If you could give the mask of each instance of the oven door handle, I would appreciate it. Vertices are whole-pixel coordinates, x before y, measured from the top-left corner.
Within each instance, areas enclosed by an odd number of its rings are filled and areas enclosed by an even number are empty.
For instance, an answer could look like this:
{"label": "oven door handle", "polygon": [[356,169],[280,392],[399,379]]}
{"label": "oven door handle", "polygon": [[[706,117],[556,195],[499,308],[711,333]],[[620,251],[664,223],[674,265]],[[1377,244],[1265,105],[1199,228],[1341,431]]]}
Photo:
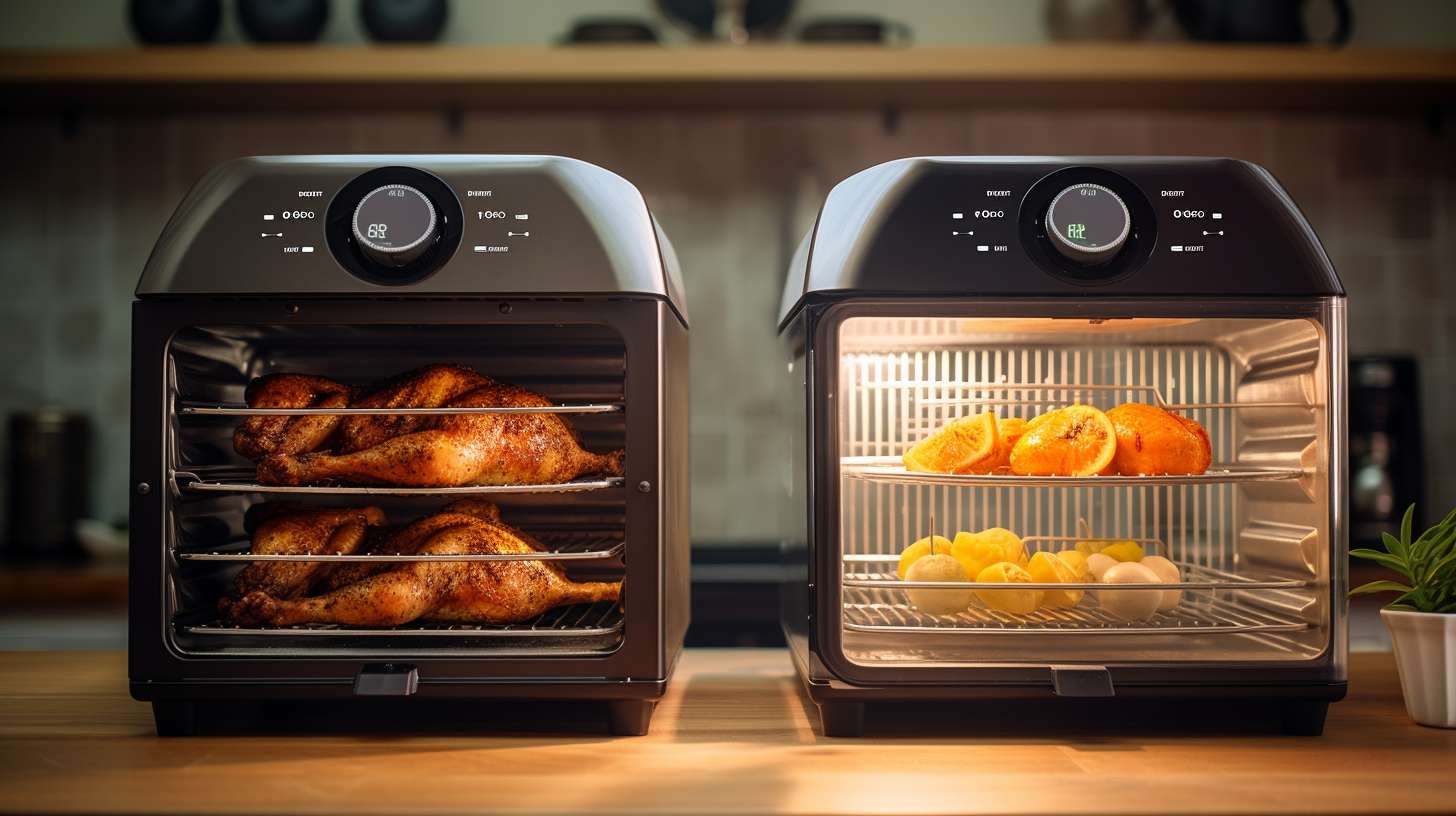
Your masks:
{"label": "oven door handle", "polygon": [[1050,666],[1053,690],[1057,696],[1065,697],[1091,698],[1116,696],[1109,671],[1103,666],[1067,666]]}
{"label": "oven door handle", "polygon": [[378,664],[367,664],[356,674],[353,691],[356,696],[411,696],[418,690],[418,671],[416,666],[405,664],[382,663]]}

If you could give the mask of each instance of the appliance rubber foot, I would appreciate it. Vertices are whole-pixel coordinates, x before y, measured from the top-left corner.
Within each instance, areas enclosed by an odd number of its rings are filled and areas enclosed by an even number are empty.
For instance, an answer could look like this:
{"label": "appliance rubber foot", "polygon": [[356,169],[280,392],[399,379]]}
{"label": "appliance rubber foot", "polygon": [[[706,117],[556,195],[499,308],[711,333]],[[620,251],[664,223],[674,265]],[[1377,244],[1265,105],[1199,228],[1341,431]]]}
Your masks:
{"label": "appliance rubber foot", "polygon": [[609,732],[615,736],[642,736],[647,734],[656,705],[656,700],[608,700],[608,716]]}
{"label": "appliance rubber foot", "polygon": [[1280,713],[1282,732],[1292,736],[1320,736],[1323,732],[1329,706],[1329,702],[1324,700],[1292,700],[1283,702]]}
{"label": "appliance rubber foot", "polygon": [[823,734],[827,737],[859,737],[863,735],[865,722],[865,703],[860,702],[819,703]]}
{"label": "appliance rubber foot", "polygon": [[194,735],[196,730],[196,704],[189,700],[158,700],[151,703],[153,712],[156,734],[161,737],[182,737]]}

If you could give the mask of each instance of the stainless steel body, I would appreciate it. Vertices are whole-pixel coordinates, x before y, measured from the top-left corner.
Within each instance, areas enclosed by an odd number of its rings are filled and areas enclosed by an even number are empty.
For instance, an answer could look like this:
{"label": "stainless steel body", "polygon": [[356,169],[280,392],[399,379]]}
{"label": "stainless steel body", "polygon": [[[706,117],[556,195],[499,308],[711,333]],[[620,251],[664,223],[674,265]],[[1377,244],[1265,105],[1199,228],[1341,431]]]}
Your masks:
{"label": "stainless steel body", "polygon": [[[575,697],[607,700],[615,733],[642,733],[671,673],[688,623],[687,327],[672,255],[635,190],[623,180],[583,163],[544,157],[299,157],[228,165],[204,181],[173,218],[139,290],[133,322],[131,679],[134,696],[157,702],[159,730],[187,731],[196,700],[345,698],[397,694],[425,697]],[[251,464],[230,450],[232,429],[248,414],[242,391],[255,376],[280,371],[314,373],[357,384],[440,361],[466,366],[547,396],[591,450],[626,449],[625,475],[557,484],[429,488],[336,484],[296,487],[258,484]],[[286,501],[318,506],[378,506],[394,524],[426,515],[463,496],[485,496],[499,505],[506,520],[537,538],[547,550],[532,559],[554,561],[579,580],[625,579],[631,602],[560,607],[531,620],[505,625],[419,623],[393,627],[338,626],[238,627],[218,621],[216,602],[245,563],[272,560],[359,562],[521,560],[519,556],[257,556],[248,551],[248,515],[263,502]],[[450,209],[439,197],[491,191],[492,218],[454,225],[462,248],[447,253],[436,244],[419,257],[426,265],[370,266],[367,256],[324,252],[337,203],[355,181],[381,169],[438,175],[434,207]],[[300,230],[293,210],[282,242],[270,243],[253,222],[275,224],[294,193],[325,193]],[[469,246],[507,245],[525,213],[539,243],[516,243],[505,253],[474,253]],[[334,409],[327,413],[473,413],[522,409]],[[288,246],[314,246],[312,253],[285,252]],[[550,233],[580,229],[573,241]]]}
{"label": "stainless steel body", "polygon": [[[1316,731],[1328,701],[1343,696],[1346,663],[1345,322],[1343,294],[1297,283],[1291,292],[1170,295],[1193,284],[1166,248],[1171,213],[1155,202],[1156,226],[1133,230],[1148,256],[1096,278],[1063,276],[1057,261],[1043,264],[1016,242],[1040,239],[1042,209],[1022,205],[1022,236],[1011,235],[1004,261],[984,257],[974,247],[915,266],[916,249],[895,270],[901,291],[867,281],[887,281],[898,219],[909,209],[919,215],[905,230],[938,213],[947,238],[976,204],[917,200],[940,172],[977,193],[1004,187],[1032,199],[1042,179],[1083,167],[1139,179],[1139,160],[986,160],[992,176],[1022,161],[1023,184],[981,182],[979,159],[907,160],[894,181],[888,165],[865,173],[885,202],[831,198],[791,272],[783,320],[785,401],[797,412],[790,499],[800,521],[786,536],[785,629],[798,671],[824,714],[826,734],[858,734],[865,702],[914,699],[1203,697],[1280,699],[1289,729]],[[1125,401],[1160,405],[1201,422],[1211,438],[1214,463],[1206,473],[1189,476],[1041,476],[908,473],[899,457],[911,445],[957,416],[985,411],[1022,419],[1075,401],[1106,409]],[[1131,539],[1181,565],[1181,601],[1141,621],[1110,615],[1095,593],[1146,590],[1145,586],[1076,585],[1088,594],[1072,606],[1011,615],[974,600],[958,614],[924,614],[911,602],[911,591],[988,586],[904,581],[894,571],[900,551],[918,538],[1008,527],[1033,551],[1067,549],[1081,539]],[[1205,160],[1186,160],[1189,195],[1210,191],[1196,177],[1244,172]],[[1148,161],[1153,176],[1177,177],[1182,160]],[[835,232],[844,211],[864,219],[863,234]],[[1260,201],[1253,195],[1215,208],[1249,214]],[[979,284],[1008,290],[976,294]]]}

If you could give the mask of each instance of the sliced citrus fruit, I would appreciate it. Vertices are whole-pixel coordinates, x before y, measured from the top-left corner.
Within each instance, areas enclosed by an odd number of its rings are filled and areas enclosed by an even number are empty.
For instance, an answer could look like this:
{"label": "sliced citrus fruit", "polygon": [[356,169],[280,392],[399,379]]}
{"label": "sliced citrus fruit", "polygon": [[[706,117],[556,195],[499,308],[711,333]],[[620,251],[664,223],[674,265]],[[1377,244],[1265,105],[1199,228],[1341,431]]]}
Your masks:
{"label": "sliced citrus fruit", "polygon": [[994,455],[998,441],[996,420],[993,414],[988,412],[956,419],[913,446],[902,457],[906,470],[918,472],[954,473],[961,469],[973,467]]}
{"label": "sliced citrus fruit", "polygon": [[1088,577],[1087,555],[1076,550],[1067,549],[1057,552],[1056,557],[1072,568],[1079,582],[1086,582]]}
{"label": "sliced citrus fruit", "polygon": [[915,562],[922,558],[932,554],[932,539],[934,546],[934,554],[950,554],[952,545],[950,540],[942,536],[932,536],[920,539],[904,549],[900,556],[897,572],[900,579],[904,579],[910,566]]}
{"label": "sliced citrus fruit", "polygon": [[978,463],[955,470],[957,474],[990,474],[999,471],[1009,471],[1011,449],[1025,431],[1027,423],[1024,419],[1012,417],[1010,418],[997,418],[996,422],[997,428],[998,442],[992,455]]}
{"label": "sliced citrus fruit", "polygon": [[[1043,593],[1037,590],[989,589],[976,589],[976,595],[987,607],[1012,614],[1030,614],[1040,605]],[[983,583],[1013,584],[1020,583],[1032,583],[1032,577],[1025,567],[1009,562],[999,562],[986,567],[977,575],[976,582]]]}
{"label": "sliced citrus fruit", "polygon": [[1088,476],[1097,474],[1109,465],[1118,448],[1115,430],[1107,415],[1094,407],[1080,404],[1059,409],[1043,415],[1031,423],[1011,451],[1010,464],[1012,472],[1023,475]]}
{"label": "sliced citrus fruit", "polygon": [[1104,547],[1099,551],[1121,562],[1139,562],[1144,558],[1145,552],[1142,546],[1131,540],[1116,541]]}
{"label": "sliced citrus fruit", "polygon": [[[1075,569],[1056,555],[1048,552],[1037,552],[1031,556],[1027,570],[1036,583],[1076,583],[1080,580]],[[1085,591],[1078,589],[1045,590],[1042,601],[1043,606],[1054,608],[1075,606],[1083,597]]]}
{"label": "sliced citrus fruit", "polygon": [[1211,463],[1211,446],[1207,433],[1199,423],[1152,405],[1137,403],[1126,403],[1110,410],[1107,415],[1113,425],[1117,439],[1117,450],[1111,466],[1112,471],[1122,475],[1196,474],[1205,472]]}

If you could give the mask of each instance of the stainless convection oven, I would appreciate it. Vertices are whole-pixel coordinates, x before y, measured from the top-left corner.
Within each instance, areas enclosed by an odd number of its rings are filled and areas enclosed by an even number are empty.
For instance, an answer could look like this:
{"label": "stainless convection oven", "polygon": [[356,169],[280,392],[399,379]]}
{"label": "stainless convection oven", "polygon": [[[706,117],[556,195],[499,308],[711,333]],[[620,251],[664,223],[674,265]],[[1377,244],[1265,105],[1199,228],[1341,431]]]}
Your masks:
{"label": "stainless convection oven", "polygon": [[1328,703],[1343,696],[1346,676],[1345,303],[1343,290],[1314,233],[1280,185],[1260,167],[1230,159],[1051,158],[908,158],[863,171],[834,188],[792,263],[780,317],[785,403],[793,413],[783,622],[798,671],[831,736],[861,733],[866,703],[910,699],[1087,698],[1090,706],[1151,697],[1270,700],[1291,733],[1319,733]]}

